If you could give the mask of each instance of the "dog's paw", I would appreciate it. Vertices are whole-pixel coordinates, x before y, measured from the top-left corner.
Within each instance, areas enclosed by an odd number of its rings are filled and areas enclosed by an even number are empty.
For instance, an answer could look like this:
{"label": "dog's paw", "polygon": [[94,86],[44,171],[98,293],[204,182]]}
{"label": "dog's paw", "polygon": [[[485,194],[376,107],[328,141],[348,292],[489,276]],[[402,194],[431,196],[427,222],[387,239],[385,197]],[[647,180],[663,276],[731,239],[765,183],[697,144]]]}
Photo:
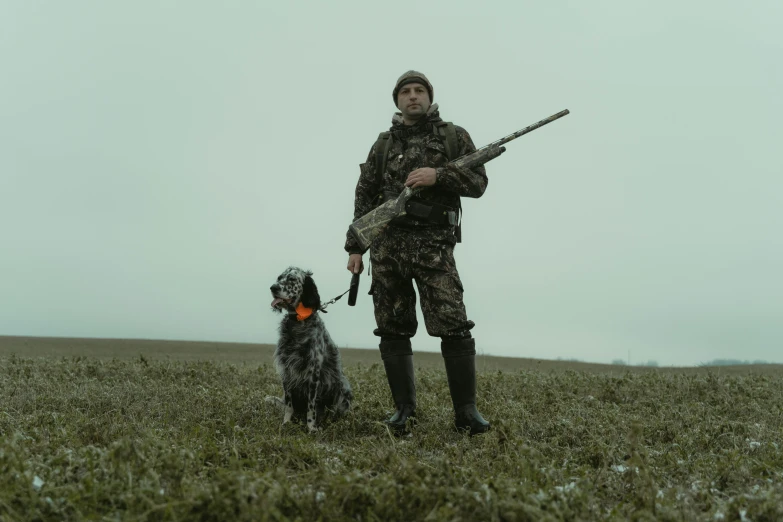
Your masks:
{"label": "dog's paw", "polygon": [[278,405],[284,405],[282,398],[274,396],[267,396],[264,398],[264,402],[271,404]]}

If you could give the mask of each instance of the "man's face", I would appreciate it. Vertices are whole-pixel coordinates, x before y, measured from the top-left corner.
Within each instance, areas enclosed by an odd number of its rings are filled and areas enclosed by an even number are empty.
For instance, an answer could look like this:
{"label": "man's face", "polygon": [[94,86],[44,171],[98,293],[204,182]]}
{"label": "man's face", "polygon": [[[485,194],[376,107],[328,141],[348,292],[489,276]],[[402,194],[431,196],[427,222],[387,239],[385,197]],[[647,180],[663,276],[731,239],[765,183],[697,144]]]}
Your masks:
{"label": "man's face", "polygon": [[431,104],[426,86],[419,83],[410,83],[405,85],[398,91],[397,100],[397,105],[404,118],[414,120],[416,120],[426,114]]}

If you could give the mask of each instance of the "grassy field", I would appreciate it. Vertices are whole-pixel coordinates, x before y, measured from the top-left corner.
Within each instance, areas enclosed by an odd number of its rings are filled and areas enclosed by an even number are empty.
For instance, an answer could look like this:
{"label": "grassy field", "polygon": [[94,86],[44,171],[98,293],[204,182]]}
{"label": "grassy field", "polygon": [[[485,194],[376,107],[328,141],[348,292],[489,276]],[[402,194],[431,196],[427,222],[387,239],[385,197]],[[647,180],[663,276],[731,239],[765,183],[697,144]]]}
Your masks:
{"label": "grassy field", "polygon": [[[136,359],[142,356],[148,360],[183,361],[208,361],[257,365],[273,362],[274,345],[267,344],[121,339],[35,337],[0,336],[0,357],[15,355],[23,357],[87,357],[107,360],[116,359]],[[476,364],[480,371],[513,370],[565,371],[569,370],[619,374],[645,372],[658,370],[644,366],[625,366],[556,360],[486,356],[479,354]],[[714,373],[720,375],[744,375],[750,372],[777,375],[783,375],[783,365],[741,365],[715,367],[708,369],[700,367],[680,367],[666,368],[661,371],[693,374]],[[366,349],[341,349],[342,360],[346,366],[361,364],[369,365],[381,362],[378,348]],[[415,352],[415,363],[417,367],[443,369],[442,357],[439,353],[425,352]]]}
{"label": "grassy field", "polygon": [[379,421],[391,410],[384,373],[375,351],[345,350],[343,359],[357,398],[351,415],[310,436],[300,425],[281,427],[281,414],[262,399],[281,392],[271,365],[271,348],[257,345],[17,338],[0,338],[0,520],[628,520],[783,520],[783,368],[776,366],[706,369],[652,369],[544,361],[482,358],[479,379],[480,411],[494,423],[492,432],[472,439],[450,430],[451,410],[442,364],[437,354],[417,354],[420,422],[410,437],[393,438]]}

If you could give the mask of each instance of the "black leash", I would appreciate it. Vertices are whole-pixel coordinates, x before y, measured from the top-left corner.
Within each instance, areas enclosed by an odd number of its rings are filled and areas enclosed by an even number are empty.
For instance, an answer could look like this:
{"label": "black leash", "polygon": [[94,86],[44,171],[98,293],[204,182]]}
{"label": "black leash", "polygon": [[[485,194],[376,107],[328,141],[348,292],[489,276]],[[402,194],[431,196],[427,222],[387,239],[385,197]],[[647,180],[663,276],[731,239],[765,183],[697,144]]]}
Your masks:
{"label": "black leash", "polygon": [[344,295],[350,291],[350,287],[349,290],[347,290],[343,293],[327,302],[322,304],[319,310],[327,314],[326,307],[332,304],[341,299]]}
{"label": "black leash", "polygon": [[360,274],[353,274],[349,289],[344,292],[338,296],[323,304],[320,306],[319,310],[327,314],[326,307],[334,303],[340,299],[346,294],[350,292],[348,306],[355,306],[359,285],[359,280]]}

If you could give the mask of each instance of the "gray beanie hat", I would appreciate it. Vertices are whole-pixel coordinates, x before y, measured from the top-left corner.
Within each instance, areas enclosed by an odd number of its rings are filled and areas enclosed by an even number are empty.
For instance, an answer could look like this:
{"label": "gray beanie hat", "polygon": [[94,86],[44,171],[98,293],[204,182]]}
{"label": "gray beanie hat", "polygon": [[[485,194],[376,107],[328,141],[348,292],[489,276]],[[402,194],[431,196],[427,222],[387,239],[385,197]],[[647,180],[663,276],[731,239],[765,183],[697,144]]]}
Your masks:
{"label": "gray beanie hat", "polygon": [[432,85],[424,74],[414,70],[409,70],[399,77],[395,85],[393,92],[393,100],[396,107],[397,103],[397,97],[400,89],[405,85],[411,83],[419,83],[423,85],[427,88],[429,94],[430,102],[431,104],[433,102],[434,92]]}

